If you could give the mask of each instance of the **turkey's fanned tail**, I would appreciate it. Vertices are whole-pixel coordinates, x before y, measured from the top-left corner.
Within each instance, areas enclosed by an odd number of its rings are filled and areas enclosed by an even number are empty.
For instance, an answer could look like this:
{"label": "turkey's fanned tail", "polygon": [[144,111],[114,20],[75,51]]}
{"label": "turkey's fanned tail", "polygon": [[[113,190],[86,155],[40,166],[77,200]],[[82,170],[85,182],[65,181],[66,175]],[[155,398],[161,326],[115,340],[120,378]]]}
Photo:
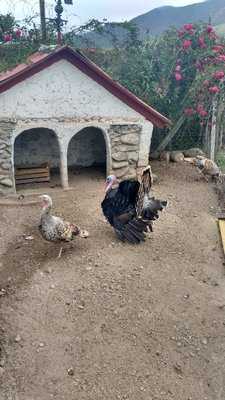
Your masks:
{"label": "turkey's fanned tail", "polygon": [[144,204],[144,200],[146,196],[149,196],[151,188],[153,183],[153,179],[152,175],[151,166],[149,165],[142,171],[141,180],[141,181],[137,197],[136,206],[136,211],[138,216],[141,216]]}

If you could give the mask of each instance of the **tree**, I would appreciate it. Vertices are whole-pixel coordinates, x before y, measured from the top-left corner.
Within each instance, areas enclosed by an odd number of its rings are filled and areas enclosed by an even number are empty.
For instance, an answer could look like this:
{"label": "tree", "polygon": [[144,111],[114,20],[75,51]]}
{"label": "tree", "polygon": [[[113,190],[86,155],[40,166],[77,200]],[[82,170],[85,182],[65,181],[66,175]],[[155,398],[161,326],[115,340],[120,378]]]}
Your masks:
{"label": "tree", "polygon": [[10,14],[5,14],[7,15],[0,14],[0,41],[3,41],[4,39],[4,35],[6,34],[10,34],[12,33],[15,26],[16,26],[16,22],[14,17]]}

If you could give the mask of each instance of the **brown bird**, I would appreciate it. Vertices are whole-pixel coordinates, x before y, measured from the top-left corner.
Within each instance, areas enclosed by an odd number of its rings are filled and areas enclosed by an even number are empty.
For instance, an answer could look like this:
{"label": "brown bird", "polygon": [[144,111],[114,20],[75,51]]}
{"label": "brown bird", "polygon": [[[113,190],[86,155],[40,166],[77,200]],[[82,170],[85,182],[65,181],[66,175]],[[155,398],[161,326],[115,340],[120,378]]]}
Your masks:
{"label": "brown bird", "polygon": [[[52,204],[52,200],[50,196],[46,195],[42,195],[38,197],[40,197],[42,206],[41,219],[40,218],[39,230],[43,238],[48,241],[57,243],[64,242],[69,242],[75,239],[76,236],[79,236],[86,239],[89,235],[87,231],[82,230],[76,225],[72,223],[66,221],[56,216],[51,215]],[[58,258],[60,258],[62,253],[63,247],[61,247],[59,253]]]}

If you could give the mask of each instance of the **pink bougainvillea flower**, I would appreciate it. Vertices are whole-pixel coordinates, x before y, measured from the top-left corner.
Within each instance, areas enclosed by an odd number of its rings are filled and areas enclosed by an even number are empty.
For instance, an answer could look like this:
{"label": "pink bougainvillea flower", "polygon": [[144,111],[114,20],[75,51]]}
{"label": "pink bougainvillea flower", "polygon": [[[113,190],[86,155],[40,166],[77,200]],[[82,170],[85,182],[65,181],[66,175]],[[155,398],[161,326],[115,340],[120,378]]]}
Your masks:
{"label": "pink bougainvillea flower", "polygon": [[190,40],[184,40],[183,43],[183,47],[185,50],[191,47],[192,43],[192,41]]}
{"label": "pink bougainvillea flower", "polygon": [[13,34],[6,34],[6,36],[5,34],[3,38],[5,42],[11,42],[13,38],[12,35]]}
{"label": "pink bougainvillea flower", "polygon": [[200,47],[202,48],[206,48],[206,45],[204,37],[199,37],[198,42]]}
{"label": "pink bougainvillea flower", "polygon": [[207,111],[206,111],[203,109],[199,111],[199,115],[204,118],[205,117],[208,115]]}
{"label": "pink bougainvillea flower", "polygon": [[210,81],[209,80],[205,80],[203,83],[203,86],[208,87],[209,87],[210,83]]}
{"label": "pink bougainvillea flower", "polygon": [[16,37],[19,38],[21,37],[22,33],[23,32],[19,29],[18,28],[15,32]]}
{"label": "pink bougainvillea flower", "polygon": [[223,51],[224,50],[224,46],[222,45],[217,45],[213,46],[212,50],[213,52],[217,52],[218,53]]}
{"label": "pink bougainvillea flower", "polygon": [[209,34],[213,32],[214,32],[214,30],[212,26],[210,25],[208,25],[206,30],[208,34],[209,32]]}
{"label": "pink bougainvillea flower", "polygon": [[193,24],[189,23],[190,24],[185,24],[183,28],[184,28],[185,31],[192,31],[194,27]]}
{"label": "pink bougainvillea flower", "polygon": [[209,87],[209,92],[213,94],[219,93],[220,91],[219,87],[215,85],[216,86]]}
{"label": "pink bougainvillea flower", "polygon": [[218,71],[214,73],[213,76],[215,79],[219,79],[220,80],[224,78],[225,76],[225,75],[224,71]]}
{"label": "pink bougainvillea flower", "polygon": [[187,116],[192,116],[195,112],[195,110],[193,108],[189,107],[190,108],[187,108],[184,110],[184,114]]}
{"label": "pink bougainvillea flower", "polygon": [[179,65],[177,65],[175,69],[176,72],[180,72],[181,70],[181,66]]}
{"label": "pink bougainvillea flower", "polygon": [[176,81],[181,81],[183,79],[181,74],[178,72],[177,73],[176,71],[175,76]]}
{"label": "pink bougainvillea flower", "polygon": [[201,104],[198,104],[196,108],[197,112],[200,113],[204,108],[205,107]]}
{"label": "pink bougainvillea flower", "polygon": [[181,30],[178,31],[178,36],[179,38],[183,37],[183,36],[185,33],[185,31]]}
{"label": "pink bougainvillea flower", "polygon": [[223,54],[224,55],[219,55],[217,58],[218,61],[225,61],[225,55]]}

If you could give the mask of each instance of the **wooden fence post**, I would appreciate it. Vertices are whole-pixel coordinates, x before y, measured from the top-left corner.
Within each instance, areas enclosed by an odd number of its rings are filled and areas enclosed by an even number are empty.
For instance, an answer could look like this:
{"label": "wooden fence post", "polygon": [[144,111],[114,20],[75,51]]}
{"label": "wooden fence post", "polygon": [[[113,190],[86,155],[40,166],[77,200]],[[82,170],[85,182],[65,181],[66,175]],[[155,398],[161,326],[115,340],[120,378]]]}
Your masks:
{"label": "wooden fence post", "polygon": [[210,149],[210,159],[214,161],[215,159],[215,155],[216,137],[216,132],[217,108],[217,103],[215,99],[213,100],[212,117],[212,123],[211,132]]}

